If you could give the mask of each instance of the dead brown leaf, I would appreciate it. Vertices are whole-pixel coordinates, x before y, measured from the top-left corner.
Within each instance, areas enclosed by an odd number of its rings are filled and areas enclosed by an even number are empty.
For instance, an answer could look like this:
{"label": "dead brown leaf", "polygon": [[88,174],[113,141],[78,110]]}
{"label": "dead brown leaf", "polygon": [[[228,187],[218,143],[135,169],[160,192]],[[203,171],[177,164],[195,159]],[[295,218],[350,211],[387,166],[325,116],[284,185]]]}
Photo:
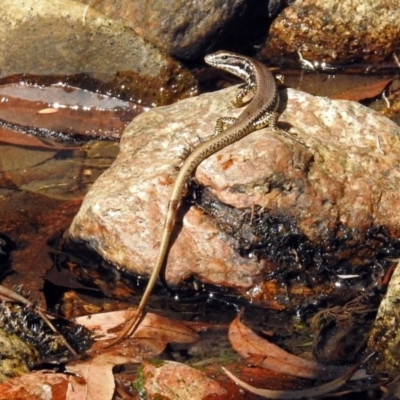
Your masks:
{"label": "dead brown leaf", "polygon": [[303,378],[316,379],[322,377],[326,379],[331,376],[335,376],[343,370],[334,367],[330,368],[322,365],[314,361],[304,359],[289,353],[259,336],[241,322],[239,316],[231,323],[228,334],[229,340],[233,348],[244,358],[249,362],[255,365],[281,373]]}
{"label": "dead brown leaf", "polygon": [[66,133],[76,135],[103,137],[118,140],[127,124],[137,115],[146,110],[143,106],[112,97],[65,85],[56,85],[41,87],[35,85],[5,84],[0,86],[0,94],[3,100],[0,110],[0,119],[10,124],[25,127],[32,127],[45,129],[50,131]]}
{"label": "dead brown leaf", "polygon": [[[40,375],[33,373],[24,375],[22,379],[29,384],[26,387],[13,379],[11,387],[6,386],[0,395],[0,400],[30,399],[69,400],[111,400],[115,389],[115,384],[113,372],[113,367],[117,365],[142,362],[144,357],[150,358],[158,355],[164,350],[167,342],[175,341],[190,342],[197,339],[197,333],[181,324],[153,314],[148,314],[134,338],[128,339],[119,345],[105,350],[101,341],[97,341],[87,353],[92,358],[87,361],[80,361],[67,364],[67,370],[70,374],[69,379],[59,373],[60,377],[56,382],[60,382],[59,396],[55,397],[53,393],[43,393],[47,380]],[[105,335],[103,339],[114,336],[107,331],[122,323],[126,317],[133,317],[133,310],[97,314],[90,316],[75,319],[90,329],[94,330],[97,335]],[[213,391],[218,384],[211,384],[209,379],[203,377],[203,385],[209,385]],[[1,397],[2,393],[7,393],[8,397]],[[35,397],[31,394],[39,393],[40,397]],[[190,381],[193,388],[195,382]],[[31,384],[32,376],[34,376],[33,382]]]}
{"label": "dead brown leaf", "polygon": [[114,366],[129,363],[137,363],[141,361],[141,357],[134,354],[128,354],[124,348],[107,352],[101,354],[88,361],[67,365],[67,371],[71,373],[66,398],[66,400],[111,400],[115,389],[115,383],[112,369]]}
{"label": "dead brown leaf", "polygon": [[116,335],[109,332],[135,314],[135,310],[119,311],[95,314],[88,316],[75,318],[76,322],[92,330],[98,337],[98,341],[88,353],[94,356],[91,360],[68,365],[67,370],[79,376],[79,380],[71,377],[66,400],[107,400],[111,399],[115,389],[115,384],[112,369],[115,365],[141,362],[144,357],[154,357],[163,351],[167,343],[171,342],[190,343],[198,339],[198,334],[189,328],[176,321],[172,321],[154,314],[148,313],[135,334],[134,338],[129,338],[119,345],[113,346],[105,350],[100,341],[111,339]]}
{"label": "dead brown leaf", "polygon": [[379,96],[386,87],[393,79],[387,79],[365,85],[360,86],[352,88],[343,92],[338,93],[328,96],[332,99],[339,99],[357,101],[374,98],[374,97]]}
{"label": "dead brown leaf", "polygon": [[336,379],[320,385],[314,386],[310,388],[298,390],[274,390],[257,388],[241,380],[225,368],[221,369],[237,384],[248,391],[264,398],[273,399],[284,399],[289,400],[317,398],[332,393],[344,385],[351,377],[355,372],[357,368],[357,365],[348,370],[345,374]]}
{"label": "dead brown leaf", "polygon": [[[60,149],[52,145],[47,144],[38,138],[24,133],[18,132],[9,128],[4,127],[0,127],[0,142],[11,144],[17,146],[31,147],[50,150],[54,151]],[[77,148],[80,146],[66,146],[61,149],[70,149]]]}
{"label": "dead brown leaf", "polygon": [[[179,321],[173,320],[151,313],[147,313],[134,335],[134,339],[155,339],[165,344],[170,343],[191,343],[199,340],[199,334]],[[126,310],[95,314],[89,316],[79,317],[74,320],[79,324],[81,324],[94,331],[97,335],[101,336],[101,340],[111,340],[117,336],[117,332],[112,332],[115,328],[124,323],[127,319],[131,319],[136,313],[135,308]]]}

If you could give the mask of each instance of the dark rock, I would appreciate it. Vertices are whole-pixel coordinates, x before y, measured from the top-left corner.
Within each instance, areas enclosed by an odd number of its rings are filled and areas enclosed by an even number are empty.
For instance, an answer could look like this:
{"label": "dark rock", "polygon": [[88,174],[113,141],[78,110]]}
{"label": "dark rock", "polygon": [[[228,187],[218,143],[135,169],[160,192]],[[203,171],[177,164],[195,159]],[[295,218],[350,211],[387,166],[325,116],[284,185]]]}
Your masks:
{"label": "dark rock", "polygon": [[[190,2],[179,0],[166,1],[128,0],[119,1],[119,6],[115,8],[115,2],[108,0],[99,0],[94,3],[88,0],[83,1],[112,18],[121,21],[133,29],[141,36],[169,54],[182,59],[189,59],[198,58],[206,52],[216,44],[221,42],[232,45],[236,42],[247,43],[254,34],[255,27],[252,23],[252,29],[248,29],[246,21],[251,13],[259,16],[263,15],[267,18],[267,3],[261,5],[259,1],[228,0],[218,0],[195,2]],[[262,27],[259,23],[258,35],[263,35]]]}

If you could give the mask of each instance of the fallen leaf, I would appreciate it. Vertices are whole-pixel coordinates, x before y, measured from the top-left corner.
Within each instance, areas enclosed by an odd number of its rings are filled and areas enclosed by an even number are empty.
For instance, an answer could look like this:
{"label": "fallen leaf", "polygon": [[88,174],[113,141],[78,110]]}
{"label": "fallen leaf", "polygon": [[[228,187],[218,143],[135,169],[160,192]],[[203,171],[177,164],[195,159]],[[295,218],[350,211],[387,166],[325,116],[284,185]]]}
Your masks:
{"label": "fallen leaf", "polygon": [[323,384],[306,389],[294,390],[274,390],[257,388],[243,381],[238,378],[224,367],[222,369],[233,381],[243,388],[252,393],[265,398],[272,399],[285,399],[289,400],[300,399],[308,399],[323,396],[334,392],[342,386],[352,377],[358,365],[356,365],[348,370],[344,375],[336,379]]}
{"label": "fallen leaf", "polygon": [[137,115],[147,110],[146,107],[119,99],[66,85],[56,85],[41,87],[36,85],[8,83],[0,86],[0,95],[2,99],[2,105],[0,109],[0,119],[8,124],[23,127],[33,127],[46,130],[49,135],[60,133],[87,136],[106,137],[111,139],[118,140],[127,124]]}
{"label": "fallen leaf", "polygon": [[40,139],[34,136],[14,130],[10,128],[0,126],[0,142],[7,143],[16,146],[33,147],[42,149],[55,151],[59,150],[76,149],[81,146],[65,146],[56,147],[55,145],[51,145],[44,142]]}
{"label": "fallen leaf", "polygon": [[146,394],[146,398],[152,399],[159,398],[179,399],[202,400],[207,398],[218,399],[226,399],[227,391],[218,382],[209,378],[201,371],[177,362],[167,361],[160,363],[145,362],[142,364],[144,377],[144,387]]}
{"label": "fallen leaf", "polygon": [[[67,364],[67,370],[71,375],[68,381],[68,389],[66,383],[68,379],[62,376],[59,380],[64,386],[60,387],[60,396],[54,397],[48,386],[47,392],[43,392],[46,388],[46,384],[40,379],[35,379],[31,388],[30,382],[32,374],[23,375],[24,381],[30,383],[27,387],[13,383],[12,388],[16,394],[0,398],[9,400],[14,399],[23,399],[76,400],[111,400],[115,390],[115,383],[113,373],[113,367],[117,365],[142,362],[144,357],[150,358],[158,355],[164,350],[167,343],[172,342],[190,343],[198,339],[198,333],[180,323],[154,314],[148,313],[136,333],[135,338],[129,338],[117,346],[105,350],[102,341],[98,340],[86,354],[92,359]],[[104,340],[116,336],[108,331],[117,327],[127,319],[134,315],[135,310],[121,311],[97,314],[75,319],[92,330]],[[214,393],[220,385],[203,376],[202,383],[204,387],[203,392],[206,386]],[[1,393],[9,394],[11,389],[7,387]],[[196,386],[201,383],[190,381],[192,387]],[[34,397],[33,393],[39,393],[39,397]]]}
{"label": "fallen leaf", "polygon": [[[178,321],[173,320],[151,313],[147,313],[145,317],[135,332],[134,339],[140,339],[145,338],[156,339],[163,342],[166,346],[167,343],[191,343],[196,341],[200,338],[197,332]],[[103,340],[110,340],[117,337],[117,332],[109,332],[122,324],[127,320],[132,318],[136,312],[134,308],[126,310],[94,314],[89,316],[79,317],[75,319],[76,322],[92,330]]]}
{"label": "fallen leaf", "polygon": [[314,379],[335,377],[342,373],[343,369],[340,367],[322,365],[314,361],[307,360],[291,354],[257,335],[250,329],[241,323],[239,316],[230,325],[228,334],[229,340],[233,348],[245,359],[255,365],[281,373],[304,378]]}
{"label": "fallen leaf", "polygon": [[334,94],[329,96],[332,99],[340,99],[356,101],[360,101],[366,99],[370,99],[380,95],[385,88],[393,79],[387,79],[376,82],[369,84],[351,88],[350,90]]}
{"label": "fallen leaf", "polygon": [[141,358],[134,354],[126,354],[126,349],[119,349],[118,351],[106,352],[88,361],[67,365],[67,371],[72,374],[69,379],[69,383],[66,398],[66,400],[111,400],[115,389],[115,383],[112,369],[114,366],[129,363],[137,363],[141,361]]}
{"label": "fallen leaf", "polygon": [[129,338],[119,344],[106,349],[102,345],[102,341],[114,338],[117,334],[109,332],[135,315],[135,310],[120,311],[101,313],[76,318],[75,321],[89,329],[97,336],[97,343],[87,352],[94,357],[86,362],[78,362],[67,366],[68,372],[75,374],[78,378],[71,376],[66,399],[71,400],[110,400],[115,390],[115,384],[112,369],[115,365],[130,363],[141,363],[144,357],[154,357],[164,351],[166,344],[170,342],[190,343],[198,339],[198,334],[191,329],[176,321],[172,321],[154,314],[148,313],[137,330],[133,338]]}

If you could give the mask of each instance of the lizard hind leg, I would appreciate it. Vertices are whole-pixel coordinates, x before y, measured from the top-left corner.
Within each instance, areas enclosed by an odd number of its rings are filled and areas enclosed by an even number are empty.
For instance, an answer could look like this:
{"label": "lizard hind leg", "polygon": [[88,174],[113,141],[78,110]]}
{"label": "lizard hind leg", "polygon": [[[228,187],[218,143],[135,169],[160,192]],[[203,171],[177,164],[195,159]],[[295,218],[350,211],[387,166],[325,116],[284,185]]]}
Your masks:
{"label": "lizard hind leg", "polygon": [[235,123],[237,118],[231,117],[221,117],[218,118],[213,132],[201,138],[202,137],[197,136],[197,140],[198,144],[196,145],[190,143],[186,141],[186,146],[183,148],[182,153],[177,156],[182,162],[180,164],[182,164],[189,156],[197,146],[207,141],[220,134],[229,126]]}
{"label": "lizard hind leg", "polygon": [[200,142],[200,144],[209,140],[217,136],[223,132],[226,128],[234,123],[235,123],[237,118],[231,117],[222,117],[218,118],[214,129],[212,133],[210,133],[204,137],[202,138],[198,138]]}
{"label": "lizard hind leg", "polygon": [[261,129],[265,127],[269,127],[274,130],[278,130],[276,127],[277,121],[279,117],[279,113],[275,111],[271,112],[268,112],[264,113],[260,116],[253,122],[253,126],[255,130]]}
{"label": "lizard hind leg", "polygon": [[236,122],[237,118],[231,117],[221,117],[217,119],[217,120],[212,137],[216,136],[223,132],[226,128],[230,126]]}
{"label": "lizard hind leg", "polygon": [[279,112],[270,112],[265,114],[260,117],[254,122],[254,129],[261,129],[265,127],[271,128],[273,132],[288,138],[297,142],[302,145],[306,145],[301,139],[297,137],[297,134],[285,131],[277,127],[277,121],[279,117]]}
{"label": "lizard hind leg", "polygon": [[194,148],[194,146],[187,142],[186,143],[186,144],[182,149],[181,153],[175,156],[175,157],[178,161],[179,162],[175,163],[174,168],[179,171],[185,161],[189,156],[192,152]]}

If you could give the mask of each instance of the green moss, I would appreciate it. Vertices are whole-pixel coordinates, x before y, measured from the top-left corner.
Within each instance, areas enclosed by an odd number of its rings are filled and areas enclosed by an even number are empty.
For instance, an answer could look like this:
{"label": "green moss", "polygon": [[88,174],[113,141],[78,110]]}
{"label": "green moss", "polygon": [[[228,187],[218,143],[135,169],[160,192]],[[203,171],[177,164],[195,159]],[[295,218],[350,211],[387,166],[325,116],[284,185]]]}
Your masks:
{"label": "green moss", "polygon": [[145,377],[143,367],[141,367],[143,366],[139,367],[137,372],[136,379],[132,382],[132,386],[136,389],[139,395],[140,399],[144,400],[145,399],[147,398],[145,388]]}
{"label": "green moss", "polygon": [[153,358],[155,359],[147,360],[146,361],[147,363],[157,368],[162,367],[165,363],[165,361],[163,360],[157,359]]}

